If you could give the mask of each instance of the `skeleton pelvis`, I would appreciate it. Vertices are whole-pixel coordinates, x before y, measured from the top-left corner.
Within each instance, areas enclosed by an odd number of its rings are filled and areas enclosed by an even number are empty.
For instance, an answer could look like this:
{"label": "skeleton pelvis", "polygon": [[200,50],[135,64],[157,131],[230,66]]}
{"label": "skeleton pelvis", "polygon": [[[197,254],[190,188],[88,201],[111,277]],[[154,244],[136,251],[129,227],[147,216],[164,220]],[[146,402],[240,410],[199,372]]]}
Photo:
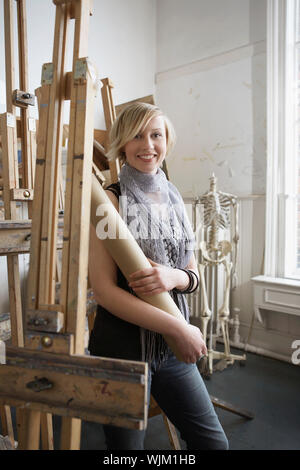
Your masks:
{"label": "skeleton pelvis", "polygon": [[223,240],[217,243],[217,249],[214,248],[207,243],[208,242],[203,241],[200,243],[200,247],[203,257],[208,261],[212,263],[220,263],[232,250],[232,245],[229,241],[225,240]]}

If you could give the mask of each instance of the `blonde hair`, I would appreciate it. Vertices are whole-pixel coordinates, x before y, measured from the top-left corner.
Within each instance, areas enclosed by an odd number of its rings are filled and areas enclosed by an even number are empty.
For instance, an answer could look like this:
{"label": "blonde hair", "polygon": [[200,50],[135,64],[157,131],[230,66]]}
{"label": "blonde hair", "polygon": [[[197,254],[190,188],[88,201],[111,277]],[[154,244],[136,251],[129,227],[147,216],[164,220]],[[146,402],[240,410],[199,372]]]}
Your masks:
{"label": "blonde hair", "polygon": [[135,103],[128,105],[120,114],[115,121],[110,132],[110,144],[107,156],[109,160],[113,160],[119,158],[122,165],[125,161],[127,159],[123,150],[125,145],[144,129],[153,118],[160,116],[162,116],[165,125],[166,137],[166,142],[167,146],[166,155],[168,155],[174,146],[176,138],[175,132],[172,124],[169,120],[158,107],[150,104],[139,102],[135,102]]}

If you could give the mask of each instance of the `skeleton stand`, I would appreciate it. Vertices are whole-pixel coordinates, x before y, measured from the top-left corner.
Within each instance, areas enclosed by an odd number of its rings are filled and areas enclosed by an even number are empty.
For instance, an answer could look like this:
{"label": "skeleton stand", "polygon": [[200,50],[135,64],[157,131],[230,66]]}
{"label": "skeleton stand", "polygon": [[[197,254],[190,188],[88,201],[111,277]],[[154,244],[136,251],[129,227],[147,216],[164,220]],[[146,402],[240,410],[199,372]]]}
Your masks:
{"label": "skeleton stand", "polygon": [[[147,364],[82,356],[84,352],[84,338],[86,307],[87,273],[92,162],[94,89],[95,81],[94,72],[86,57],[87,51],[88,22],[91,8],[90,2],[82,0],[53,0],[56,6],[55,35],[52,63],[43,65],[42,84],[40,91],[39,125],[30,260],[28,283],[28,303],[26,315],[27,333],[25,339],[25,348],[7,348],[6,366],[0,368],[0,405],[12,405],[27,410],[27,418],[20,441],[20,449],[39,449],[41,411],[49,420],[51,412],[63,416],[61,449],[78,449],[80,445],[80,418],[138,429],[146,428]],[[71,17],[75,18],[73,69],[71,77],[71,106],[65,210],[61,292],[59,305],[55,303],[55,279],[57,242],[60,151],[62,132],[62,105],[65,98],[66,75],[64,68],[67,39],[67,28]]]}
{"label": "skeleton stand", "polygon": [[[237,233],[237,220],[236,211],[237,207],[236,198],[232,195],[216,191],[216,179],[214,175],[210,178],[210,190],[201,197],[199,201],[204,207],[204,225],[208,232],[208,242],[203,241],[199,244],[202,257],[202,261],[199,265],[201,291],[203,299],[203,308],[201,312],[201,317],[203,325],[203,332],[204,340],[207,341],[207,328],[209,320],[210,322],[210,329],[208,353],[209,367],[209,373],[212,374],[213,370],[213,359],[221,359],[226,361],[226,364],[232,364],[235,360],[246,361],[246,356],[235,355],[230,352],[229,330],[228,327],[230,310],[229,307],[231,279],[233,265],[235,274],[236,260],[236,250],[238,238]],[[223,303],[218,313],[218,319],[220,323],[224,344],[224,353],[213,350],[213,319],[212,311],[215,311],[214,304],[216,303],[215,294],[216,271],[222,263],[225,268],[226,282]],[[234,240],[235,244],[235,249],[234,264],[228,260],[228,256],[232,251],[232,243],[226,240],[218,241],[218,231],[229,226],[230,222],[230,206],[232,205],[234,209],[236,223]],[[210,291],[211,297],[210,301],[211,309],[209,307],[204,271],[208,266],[210,269]]]}
{"label": "skeleton stand", "polygon": [[[236,360],[246,360],[246,355],[240,356],[231,354],[230,349],[228,326],[229,316],[229,299],[231,274],[233,265],[235,273],[238,237],[237,232],[237,225],[236,202],[234,196],[216,191],[216,179],[213,174],[209,191],[199,198],[199,202],[204,205],[204,226],[210,227],[209,236],[209,242],[200,242],[200,249],[202,257],[202,262],[198,265],[200,278],[200,284],[202,296],[202,308],[201,312],[202,328],[203,336],[206,343],[207,339],[207,328],[210,320],[210,332],[208,352],[209,371],[212,375],[213,367],[213,359],[225,359],[228,363],[232,363]],[[224,353],[213,350],[212,342],[213,340],[213,329],[214,293],[214,285],[216,281],[216,270],[220,264],[223,264],[226,272],[226,283],[223,304],[219,311],[219,315],[224,343]],[[231,243],[225,240],[218,242],[218,227],[224,228],[228,225],[230,204],[233,204],[235,213],[235,235],[233,239],[235,246],[234,264],[225,258],[232,251],[232,247]],[[253,419],[254,415],[248,411],[237,407],[214,396],[210,396],[213,405],[239,415],[248,419]],[[211,309],[209,306],[208,297],[205,279],[205,268],[210,268],[209,276],[210,280],[210,301]],[[194,213],[194,221],[196,216]]]}

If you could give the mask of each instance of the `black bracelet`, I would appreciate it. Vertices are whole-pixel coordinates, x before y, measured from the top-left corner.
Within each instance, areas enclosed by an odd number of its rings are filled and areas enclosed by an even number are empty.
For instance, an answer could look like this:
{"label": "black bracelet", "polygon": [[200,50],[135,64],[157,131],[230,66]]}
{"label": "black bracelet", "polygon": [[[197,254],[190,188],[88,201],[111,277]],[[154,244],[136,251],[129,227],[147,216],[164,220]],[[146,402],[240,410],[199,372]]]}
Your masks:
{"label": "black bracelet", "polygon": [[[185,294],[186,293],[191,293],[195,291],[198,288],[199,284],[199,279],[196,273],[191,270],[181,268],[177,268],[183,271],[188,275],[189,279],[189,283],[186,289],[182,290],[180,290],[176,288],[173,290],[177,293]],[[194,275],[196,279],[196,287],[193,288],[194,284]]]}
{"label": "black bracelet", "polygon": [[193,273],[191,274],[195,276],[196,282],[196,286],[189,292],[191,293],[195,292],[198,289],[199,285],[199,278],[198,276],[194,271],[190,270],[191,273]]}

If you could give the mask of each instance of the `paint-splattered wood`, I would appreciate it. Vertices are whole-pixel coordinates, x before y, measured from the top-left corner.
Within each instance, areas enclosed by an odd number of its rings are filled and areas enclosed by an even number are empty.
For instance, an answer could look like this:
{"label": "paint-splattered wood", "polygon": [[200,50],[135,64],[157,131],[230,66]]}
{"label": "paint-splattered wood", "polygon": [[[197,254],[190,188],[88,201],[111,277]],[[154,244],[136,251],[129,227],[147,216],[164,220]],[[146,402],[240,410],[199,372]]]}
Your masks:
{"label": "paint-splattered wood", "polygon": [[[31,231],[32,227],[31,220],[6,220],[4,221],[0,221],[0,256],[11,255],[15,254],[28,253],[30,250],[31,235]],[[63,239],[63,219],[60,219],[58,226],[58,239],[57,248],[60,249],[62,248]]]}
{"label": "paint-splattered wood", "polygon": [[97,422],[135,429],[145,429],[147,422],[147,363],[101,358],[90,356],[70,356],[59,354],[50,354],[37,351],[28,351],[22,348],[12,348],[8,347],[6,353],[6,364],[0,366],[0,404],[16,406],[33,411],[40,411]]}

